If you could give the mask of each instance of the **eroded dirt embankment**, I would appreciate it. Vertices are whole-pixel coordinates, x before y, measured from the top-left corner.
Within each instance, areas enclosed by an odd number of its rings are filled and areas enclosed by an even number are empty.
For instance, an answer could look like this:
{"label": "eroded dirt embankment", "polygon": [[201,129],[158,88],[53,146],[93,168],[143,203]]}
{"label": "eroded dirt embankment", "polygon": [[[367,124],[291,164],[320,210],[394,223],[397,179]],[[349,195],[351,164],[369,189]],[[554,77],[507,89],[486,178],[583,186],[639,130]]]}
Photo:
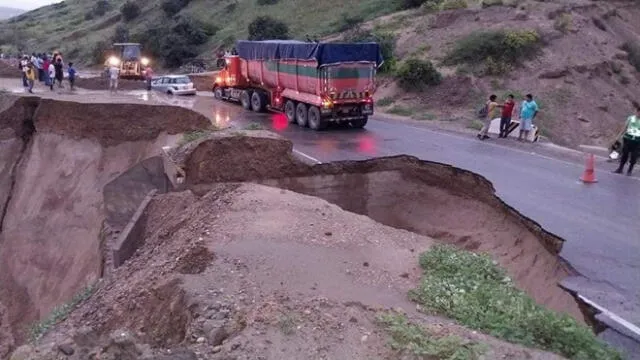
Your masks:
{"label": "eroded dirt embankment", "polygon": [[[197,143],[176,159],[185,168],[187,185],[198,193],[205,193],[209,183],[232,181],[253,181],[319,197],[336,204],[346,210],[368,216],[384,224],[430,236],[444,242],[453,243],[470,250],[489,252],[510,274],[521,288],[529,293],[537,302],[555,310],[565,312],[583,321],[581,312],[573,297],[557,286],[558,282],[573,272],[557,256],[564,242],[497,198],[491,183],[479,175],[444,164],[422,161],[414,157],[402,156],[357,162],[349,161],[309,166],[297,162],[291,155],[292,143],[271,136],[257,137],[226,137],[214,134],[214,138]],[[233,151],[241,148],[246,151]]]}
{"label": "eroded dirt embankment", "polygon": [[[8,347],[23,340],[26,327],[49,313],[53,307],[62,304],[100,276],[102,271],[101,228],[108,227],[114,231],[124,227],[116,214],[128,211],[125,203],[145,192],[144,186],[155,186],[165,174],[153,167],[159,161],[148,160],[159,154],[162,146],[175,142],[178,133],[207,127],[209,123],[203,116],[181,108],[119,104],[86,104],[29,98],[15,98],[3,97],[0,107],[0,222],[0,343]],[[129,170],[140,163],[143,171]],[[121,174],[131,174],[126,180],[118,179]],[[11,333],[12,339],[2,339],[7,333]],[[129,197],[123,201],[120,193]]]}

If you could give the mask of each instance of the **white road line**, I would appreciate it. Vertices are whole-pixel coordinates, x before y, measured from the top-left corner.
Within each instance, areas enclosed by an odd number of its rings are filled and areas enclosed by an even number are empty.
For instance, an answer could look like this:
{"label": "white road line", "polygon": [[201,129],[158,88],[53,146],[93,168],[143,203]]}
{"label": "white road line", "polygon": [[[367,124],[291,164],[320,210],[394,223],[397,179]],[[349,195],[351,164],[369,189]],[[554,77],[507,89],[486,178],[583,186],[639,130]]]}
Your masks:
{"label": "white road line", "polygon": [[319,160],[298,150],[294,149],[293,148],[293,152],[307,159],[308,159],[317,164],[321,164],[322,162]]}
{"label": "white road line", "polygon": [[619,316],[607,309],[603,307],[583,296],[578,294],[578,296],[581,300],[600,311],[611,319],[619,324],[640,338],[640,328],[631,323]]}

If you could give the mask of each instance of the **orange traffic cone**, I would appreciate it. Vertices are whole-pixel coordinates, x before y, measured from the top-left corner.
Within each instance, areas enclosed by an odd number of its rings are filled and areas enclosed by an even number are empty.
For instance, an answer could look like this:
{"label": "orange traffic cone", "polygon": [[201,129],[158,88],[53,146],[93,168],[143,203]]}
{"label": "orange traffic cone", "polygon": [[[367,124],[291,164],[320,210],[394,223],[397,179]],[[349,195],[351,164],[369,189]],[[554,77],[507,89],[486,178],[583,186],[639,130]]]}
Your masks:
{"label": "orange traffic cone", "polygon": [[595,177],[595,158],[593,154],[591,154],[587,157],[586,162],[586,164],[584,172],[580,180],[585,183],[595,183],[598,181]]}

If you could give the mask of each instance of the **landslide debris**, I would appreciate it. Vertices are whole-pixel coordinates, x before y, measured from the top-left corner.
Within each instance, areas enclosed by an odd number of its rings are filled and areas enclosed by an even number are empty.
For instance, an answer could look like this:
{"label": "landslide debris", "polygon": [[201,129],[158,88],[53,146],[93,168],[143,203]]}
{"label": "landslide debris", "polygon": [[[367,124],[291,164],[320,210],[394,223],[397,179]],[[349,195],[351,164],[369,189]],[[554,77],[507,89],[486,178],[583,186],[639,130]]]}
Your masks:
{"label": "landslide debris", "polygon": [[[209,127],[209,121],[201,115],[181,108],[123,104],[87,104],[40,99],[3,96],[0,102],[0,226],[0,317],[1,359],[7,350],[24,341],[29,325],[46,317],[55,307],[69,300],[82,289],[96,281],[103,273],[103,245],[106,237],[112,236],[125,227],[114,216],[131,210],[149,188],[159,188],[166,179],[161,166],[153,168],[149,159],[159,158],[162,146],[175,144],[179,133]],[[137,164],[147,164],[143,176],[130,170]],[[103,192],[106,186],[111,184],[110,191]],[[127,194],[124,199],[118,194]]]}
{"label": "landslide debris", "polygon": [[[444,319],[426,317],[415,312],[415,306],[407,300],[406,292],[415,285],[420,273],[416,256],[434,243],[432,238],[385,226],[364,216],[350,213],[321,199],[262,185],[225,183],[213,185],[202,197],[186,191],[156,195],[147,209],[148,218],[144,244],[132,258],[112,273],[90,299],[73,312],[67,320],[41,341],[41,346],[24,350],[42,356],[58,353],[63,343],[79,353],[99,353],[108,336],[121,331],[128,333],[141,359],[167,349],[186,348],[198,358],[217,360],[226,359],[376,359],[395,358],[395,353],[387,344],[390,335],[378,324],[378,317],[384,309],[403,309],[415,321],[426,326],[437,338],[458,335],[463,343],[474,342],[485,344],[487,358],[503,358],[560,359],[555,355],[511,345],[451,324]],[[197,261],[207,252],[211,254],[202,272],[195,274],[181,274],[181,264]],[[77,341],[79,331],[96,334],[92,343]]]}
{"label": "landslide debris", "polygon": [[[488,344],[486,358],[557,359],[555,355],[519,347],[419,313],[406,294],[416,286],[422,273],[416,258],[437,242],[452,243],[472,251],[486,251],[506,269],[517,285],[542,305],[582,320],[577,303],[556,284],[571,272],[557,257],[563,242],[501,201],[488,180],[467,171],[406,156],[308,166],[293,158],[291,142],[263,131],[213,132],[187,144],[172,148],[165,159],[155,156],[161,144],[172,141],[161,126],[177,132],[204,126],[203,118],[173,109],[163,117],[156,106],[133,106],[126,112],[121,105],[77,104],[25,98],[16,101],[0,114],[0,124],[14,132],[16,119],[31,119],[32,133],[21,159],[0,238],[0,311],[1,337],[10,337],[5,353],[24,343],[23,327],[47,316],[48,312],[103,275],[92,296],[34,345],[21,346],[14,357],[44,359],[63,354],[72,359],[103,357],[155,359],[165,355],[214,359],[348,358],[353,359],[394,358],[395,354],[386,344],[389,336],[376,319],[381,312],[394,308],[444,339],[455,334],[467,342]],[[162,166],[176,166],[186,178],[181,184],[168,174],[176,192],[155,194],[145,213],[138,249],[123,265],[112,270],[104,259],[110,244],[101,233],[117,236],[155,179]],[[94,117],[90,122],[65,108],[66,104]],[[97,105],[110,119],[95,121]],[[123,120],[134,111],[141,115],[135,120]],[[13,122],[6,120],[5,113],[13,114]]]}
{"label": "landslide debris", "polygon": [[201,139],[171,153],[173,159],[186,175],[185,186],[200,194],[206,192],[209,184],[229,181],[256,182],[322,198],[349,211],[364,215],[386,225],[415,232],[474,251],[488,252],[506,269],[520,287],[539,303],[555,310],[565,312],[582,321],[582,314],[573,297],[557,286],[558,282],[574,272],[556,256],[561,250],[563,240],[547,232],[538,224],[522,215],[498,198],[491,183],[479,175],[444,164],[424,161],[408,156],[401,156],[360,161],[347,161],[308,166],[293,158],[291,143],[259,130],[233,137],[226,136],[224,132],[213,133],[209,138]]}

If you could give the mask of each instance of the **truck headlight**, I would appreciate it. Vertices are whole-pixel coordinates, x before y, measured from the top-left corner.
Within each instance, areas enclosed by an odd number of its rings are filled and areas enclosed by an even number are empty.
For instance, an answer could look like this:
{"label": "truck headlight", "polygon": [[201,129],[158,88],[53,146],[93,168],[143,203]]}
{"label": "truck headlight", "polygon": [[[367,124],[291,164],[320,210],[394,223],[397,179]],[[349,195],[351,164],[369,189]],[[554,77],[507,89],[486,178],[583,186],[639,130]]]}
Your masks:
{"label": "truck headlight", "polygon": [[108,59],[108,63],[113,66],[119,66],[120,64],[120,59],[114,56],[113,56]]}
{"label": "truck headlight", "polygon": [[149,65],[150,61],[148,58],[144,57],[142,58],[141,59],[141,64],[145,66]]}

